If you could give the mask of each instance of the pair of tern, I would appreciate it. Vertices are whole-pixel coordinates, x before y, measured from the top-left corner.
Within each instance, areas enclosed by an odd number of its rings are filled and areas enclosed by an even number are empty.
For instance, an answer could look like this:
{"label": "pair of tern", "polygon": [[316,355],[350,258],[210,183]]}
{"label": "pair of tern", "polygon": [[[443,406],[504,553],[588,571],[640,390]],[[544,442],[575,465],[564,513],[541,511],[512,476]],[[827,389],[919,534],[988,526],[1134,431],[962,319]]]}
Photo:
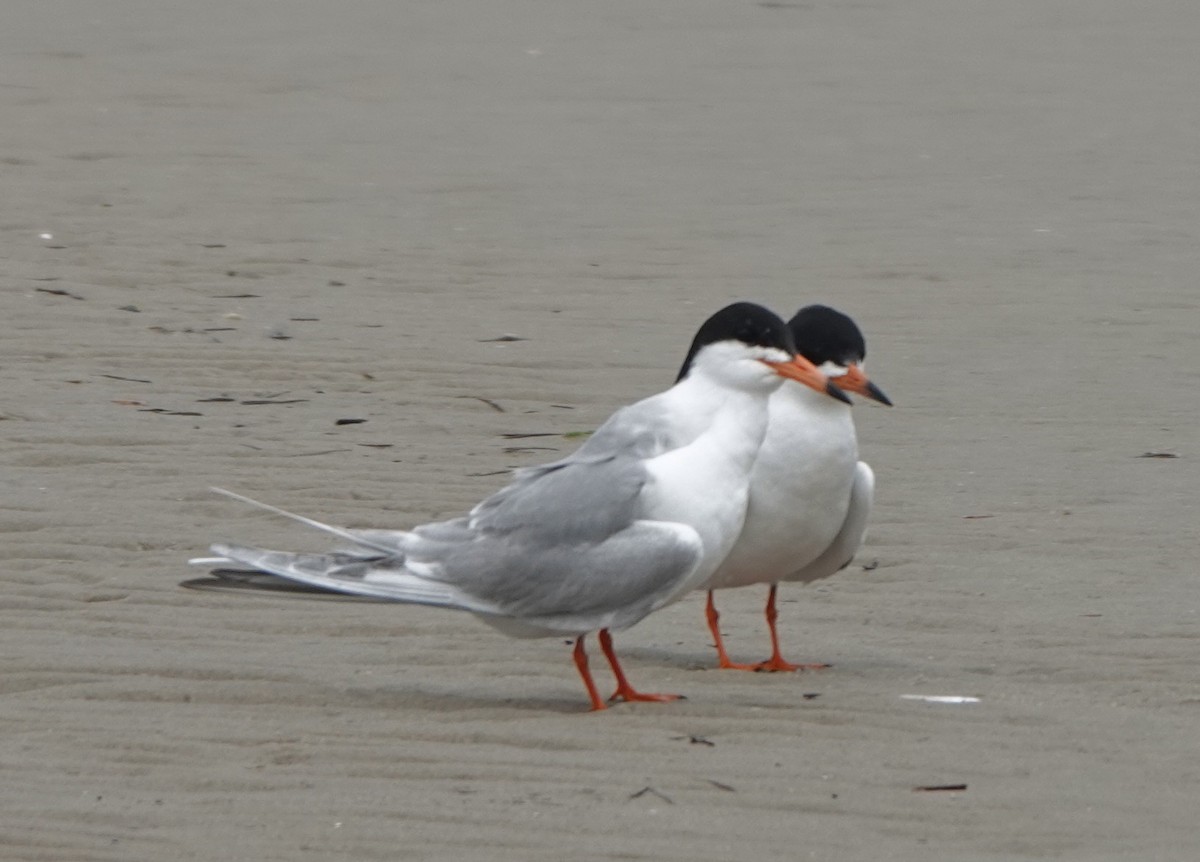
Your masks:
{"label": "pair of tern", "polygon": [[[848,564],[862,542],[873,496],[874,478],[869,466],[859,461],[847,390],[890,405],[888,399],[861,371],[866,345],[852,319],[825,306],[808,306],[787,323],[760,305],[741,301],[720,310],[699,327],[674,387],[616,411],[574,454],[549,464],[518,470],[512,483],[479,503],[465,516],[404,531],[344,529],[284,511],[226,491],[227,495],[309,525],[343,540],[345,548],[322,554],[301,554],[228,544],[212,545],[213,556],[190,561],[230,578],[280,578],[325,591],[462,610],[514,637],[564,637],[574,639],[574,660],[595,711],[606,708],[589,669],[583,640],[594,631],[617,681],[612,700],[666,701],[680,696],[642,693],[631,686],[616,656],[611,636],[698,588],[708,590],[707,616],[723,667],[768,670],[796,670],[781,657],[775,625],[776,584],[786,580],[806,582],[826,577]],[[755,666],[729,662],[718,628],[712,590],[770,583],[767,611],[773,657]]]}

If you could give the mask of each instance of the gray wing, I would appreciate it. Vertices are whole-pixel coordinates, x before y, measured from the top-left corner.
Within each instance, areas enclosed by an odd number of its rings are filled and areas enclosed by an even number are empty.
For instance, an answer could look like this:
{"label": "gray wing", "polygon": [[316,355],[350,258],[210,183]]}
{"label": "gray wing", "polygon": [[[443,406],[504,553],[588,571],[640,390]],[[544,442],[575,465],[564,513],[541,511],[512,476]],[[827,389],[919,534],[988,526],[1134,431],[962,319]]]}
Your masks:
{"label": "gray wing", "polygon": [[697,532],[688,525],[645,520],[641,497],[649,477],[644,461],[691,441],[689,431],[663,419],[661,399],[651,398],[617,411],[574,454],[556,462],[520,471],[510,485],[478,504],[465,519],[416,529],[406,549],[411,567],[430,565],[429,576],[443,578],[520,616],[556,616],[575,613],[592,615],[623,607],[642,616],[666,602],[677,586],[699,563],[704,549]]}
{"label": "gray wing", "polygon": [[630,525],[641,516],[640,495],[649,477],[641,462],[627,456],[610,454],[587,458],[575,457],[521,472],[512,483],[481,502],[470,512],[467,521],[472,528],[494,534],[538,535],[544,544],[602,539]]}
{"label": "gray wing", "polygon": [[873,472],[867,463],[859,461],[857,465],[851,492],[850,504],[843,526],[829,547],[815,561],[783,579],[787,581],[809,582],[829,577],[847,566],[863,544],[873,500],[875,482]]}
{"label": "gray wing", "polygon": [[648,476],[640,460],[623,453],[563,460],[522,474],[514,483],[476,506],[468,518],[415,529],[405,551],[410,569],[447,582],[519,616],[593,615],[622,608],[652,610],[666,601],[702,558],[702,542],[691,526],[643,519],[640,497]]}
{"label": "gray wing", "polygon": [[[672,424],[664,421],[655,398],[619,410],[593,434],[578,451],[559,461],[518,471],[513,482],[475,506],[463,523],[488,538],[505,538],[530,549],[603,543],[644,518],[641,496],[649,477],[644,461],[689,442],[662,430]],[[414,530],[416,536],[434,539],[456,521]],[[462,541],[463,536],[451,532],[443,535],[450,542]]]}
{"label": "gray wing", "polygon": [[597,627],[626,627],[667,602],[703,557],[703,544],[691,526],[643,519],[640,496],[648,477],[641,460],[622,452],[580,452],[574,457],[521,473],[513,483],[476,506],[468,517],[423,526],[407,532],[345,530],[298,516],[290,516],[363,547],[354,550],[308,555],[216,544],[212,552],[227,560],[301,583],[339,592],[456,608],[490,616],[544,621],[555,630],[587,631]]}

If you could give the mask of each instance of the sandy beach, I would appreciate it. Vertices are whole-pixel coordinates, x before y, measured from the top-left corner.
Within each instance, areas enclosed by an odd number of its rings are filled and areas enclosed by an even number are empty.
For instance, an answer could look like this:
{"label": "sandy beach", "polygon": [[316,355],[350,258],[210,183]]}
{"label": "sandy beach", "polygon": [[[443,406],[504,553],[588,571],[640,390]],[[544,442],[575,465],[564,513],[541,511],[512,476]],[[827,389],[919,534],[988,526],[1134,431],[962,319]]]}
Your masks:
{"label": "sandy beach", "polygon": [[[1199,428],[1200,6],[1101,2],[481,2],[10,2],[0,34],[2,253],[0,584],[0,858],[14,862],[394,860],[1182,860],[1198,858]],[[564,643],[508,640],[465,615],[388,604],[190,589],[187,562],[216,540],[317,549],[322,537],[209,492],[218,485],[343,526],[401,528],[460,513],[505,482],[508,471],[565,454],[616,408],[668,386],[699,321],[733,299],[757,300],[784,314],[823,301],[854,315],[868,336],[868,369],[897,407],[857,406],[861,451],[879,479],[871,532],[859,559],[834,580],[783,589],[780,628],[788,658],[832,665],[799,675],[718,672],[697,594],[618,636],[618,647],[639,686],[687,694],[682,703],[622,705],[591,715]],[[735,659],[766,657],[762,589],[723,593],[723,627]],[[968,696],[976,703],[932,703],[903,695]]]}

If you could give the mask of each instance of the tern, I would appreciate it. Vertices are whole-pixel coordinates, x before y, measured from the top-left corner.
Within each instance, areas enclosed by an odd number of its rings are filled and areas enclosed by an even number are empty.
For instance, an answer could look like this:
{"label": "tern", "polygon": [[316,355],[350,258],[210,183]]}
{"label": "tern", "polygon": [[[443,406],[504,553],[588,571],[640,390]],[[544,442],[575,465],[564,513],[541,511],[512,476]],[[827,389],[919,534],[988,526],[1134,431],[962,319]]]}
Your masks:
{"label": "tern", "polygon": [[757,304],[740,302],[720,310],[699,327],[687,357],[689,373],[668,390],[618,410],[574,453],[550,464],[519,470],[511,484],[478,503],[466,516],[401,531],[343,529],[226,492],[220,492],[338,536],[348,547],[322,554],[302,554],[223,543],[212,545],[213,556],[190,561],[197,565],[263,573],[322,590],[467,611],[506,634],[517,637],[566,637],[574,639],[574,661],[595,711],[606,708],[589,671],[584,639],[595,631],[616,680],[615,701],[667,701],[679,695],[641,693],[630,686],[613,648],[611,632],[623,630],[709,581],[741,534],[749,500],[751,471],[767,430],[769,397],[783,385],[812,389],[822,399],[850,401],[812,362],[796,355],[792,333],[779,317]]}
{"label": "tern", "polygon": [[[747,516],[733,549],[700,589],[707,590],[706,619],[717,649],[719,668],[765,671],[790,671],[826,665],[794,665],[782,657],[776,625],[776,594],[781,581],[812,582],[835,574],[849,564],[863,542],[874,495],[874,474],[868,464],[859,460],[855,428],[849,405],[798,386],[784,386],[770,395],[768,428],[752,469]],[[822,304],[804,307],[787,323],[800,355],[821,369],[839,388],[891,406],[891,401],[866,375],[862,366],[867,351],[861,331],[850,317]],[[719,629],[714,590],[769,583],[765,614],[773,652],[769,660],[745,665],[730,660]],[[695,371],[685,359],[679,378],[684,381]]]}

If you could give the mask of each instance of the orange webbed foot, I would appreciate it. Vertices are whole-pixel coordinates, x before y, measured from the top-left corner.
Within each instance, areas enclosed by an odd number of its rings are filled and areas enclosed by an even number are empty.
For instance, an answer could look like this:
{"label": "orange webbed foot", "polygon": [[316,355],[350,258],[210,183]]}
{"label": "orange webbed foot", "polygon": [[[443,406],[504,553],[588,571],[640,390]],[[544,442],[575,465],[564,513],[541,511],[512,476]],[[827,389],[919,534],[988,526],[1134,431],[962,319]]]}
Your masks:
{"label": "orange webbed foot", "polygon": [[610,702],[616,701],[633,702],[668,702],[687,699],[684,695],[664,693],[643,693],[630,688],[623,689],[618,688],[609,699]]}
{"label": "orange webbed foot", "polygon": [[628,681],[616,656],[610,633],[605,628],[598,633],[601,647],[610,664],[617,682],[617,689],[609,700],[614,701],[637,702],[667,702],[684,699],[683,695],[673,694],[645,693],[635,690]]}

